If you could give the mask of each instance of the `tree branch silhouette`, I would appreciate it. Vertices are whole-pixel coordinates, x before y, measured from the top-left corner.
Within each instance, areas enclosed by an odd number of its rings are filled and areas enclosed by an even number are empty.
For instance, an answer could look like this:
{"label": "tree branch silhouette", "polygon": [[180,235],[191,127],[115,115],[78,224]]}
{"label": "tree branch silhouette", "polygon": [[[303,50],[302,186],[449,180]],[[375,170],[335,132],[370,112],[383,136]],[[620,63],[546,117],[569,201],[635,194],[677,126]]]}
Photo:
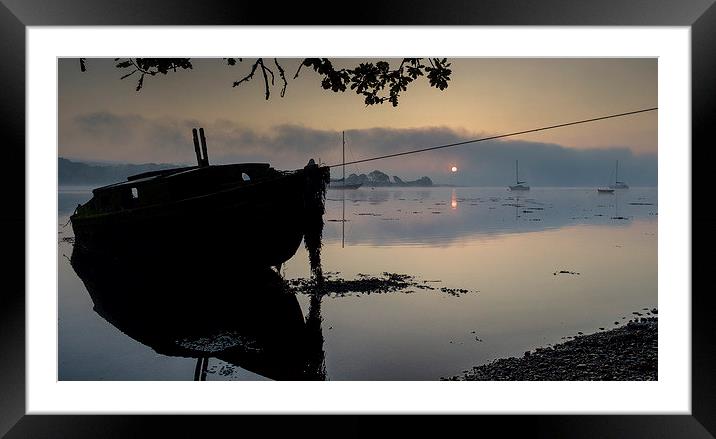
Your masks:
{"label": "tree branch silhouette", "polygon": [[274,61],[277,68],[279,72],[280,78],[282,79],[283,85],[280,95],[282,97],[284,97],[288,83],[286,78],[285,76],[285,72],[284,70],[275,57]]}
{"label": "tree branch silhouette", "polygon": [[[427,58],[427,64],[423,63],[424,58],[403,58],[396,68],[391,68],[389,61],[364,62],[353,68],[335,68],[331,60],[327,58],[306,58],[301,60],[293,79],[297,79],[303,67],[309,68],[320,77],[322,89],[343,93],[349,89],[363,98],[364,103],[368,106],[389,102],[394,108],[398,105],[401,94],[406,91],[410,84],[422,76],[426,77],[430,86],[442,91],[448,87],[452,72],[450,62],[444,58]],[[115,58],[116,68],[127,71],[120,79],[128,78],[136,73],[140,74],[136,88],[137,93],[143,88],[145,76],[156,76],[193,68],[190,58]],[[263,77],[265,99],[270,100],[271,90],[276,84],[273,70],[266,65],[264,58],[257,58],[251,65],[250,71],[238,80],[233,82],[233,88],[252,80],[259,68]],[[288,85],[285,70],[277,58],[273,58],[274,63],[278,71],[282,87],[279,95],[284,98]],[[228,67],[234,67],[243,63],[243,58],[224,58]],[[87,71],[87,58],[79,58],[80,68],[83,72]]]}

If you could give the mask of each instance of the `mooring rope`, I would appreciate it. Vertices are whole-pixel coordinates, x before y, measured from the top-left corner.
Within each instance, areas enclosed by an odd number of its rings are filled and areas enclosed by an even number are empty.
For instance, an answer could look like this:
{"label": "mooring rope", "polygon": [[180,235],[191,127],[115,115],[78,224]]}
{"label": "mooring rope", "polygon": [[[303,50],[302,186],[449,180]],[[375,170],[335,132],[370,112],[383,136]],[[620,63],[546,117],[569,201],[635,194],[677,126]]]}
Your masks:
{"label": "mooring rope", "polygon": [[658,107],[637,110],[597,117],[570,122],[536,128],[520,131],[481,138],[447,144],[406,151],[369,158],[356,160],[349,162],[331,165],[327,166],[330,168],[378,160],[423,152],[481,142],[536,132],[598,121],[615,118],[633,115],[657,110]]}

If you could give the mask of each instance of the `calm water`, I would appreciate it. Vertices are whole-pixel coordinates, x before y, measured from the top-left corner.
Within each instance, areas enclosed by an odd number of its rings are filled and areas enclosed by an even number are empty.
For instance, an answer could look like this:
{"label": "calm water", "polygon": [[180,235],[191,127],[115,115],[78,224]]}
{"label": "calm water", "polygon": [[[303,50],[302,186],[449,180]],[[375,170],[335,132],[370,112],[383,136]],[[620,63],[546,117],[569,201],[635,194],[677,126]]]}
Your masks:
{"label": "calm water", "polygon": [[[563,337],[592,332],[629,318],[632,312],[657,306],[657,188],[633,188],[614,195],[598,194],[594,188],[535,188],[518,196],[502,188],[443,188],[377,189],[363,188],[352,191],[327,191],[322,269],[344,279],[354,279],[360,273],[377,276],[384,272],[411,274],[437,289],[377,294],[326,295],[318,305],[301,293],[293,301],[307,322],[310,310],[322,318],[309,336],[318,343],[306,349],[318,354],[329,380],[432,380],[460,374],[464,370],[499,357],[515,355],[536,347],[561,342]],[[142,316],[125,319],[103,318],[85,285],[70,264],[72,230],[64,226],[76,205],[90,198],[89,188],[67,187],[59,191],[59,380],[193,380],[197,369],[197,352],[216,352],[216,343],[244,344],[244,359],[254,348],[234,332],[180,341],[180,349],[169,349],[156,338],[141,336],[131,330]],[[204,366],[207,380],[257,380],[276,375],[286,357],[277,356],[270,368],[231,356],[207,354]],[[285,279],[309,278],[308,252],[303,247],[281,268]],[[211,295],[202,295],[202,319],[211,319],[213,311],[229,305]],[[265,326],[274,320],[279,327],[292,310],[259,318]],[[439,291],[439,287],[466,289],[470,292],[456,296]],[[242,299],[227,299],[236,310],[235,319],[241,320]],[[232,272],[218,274],[219,286],[231,279]],[[162,316],[152,314],[155,326],[162,326]],[[345,223],[341,222],[345,196]],[[554,274],[562,270],[579,274]],[[251,302],[251,311],[261,306]],[[159,332],[172,332],[164,326]]]}

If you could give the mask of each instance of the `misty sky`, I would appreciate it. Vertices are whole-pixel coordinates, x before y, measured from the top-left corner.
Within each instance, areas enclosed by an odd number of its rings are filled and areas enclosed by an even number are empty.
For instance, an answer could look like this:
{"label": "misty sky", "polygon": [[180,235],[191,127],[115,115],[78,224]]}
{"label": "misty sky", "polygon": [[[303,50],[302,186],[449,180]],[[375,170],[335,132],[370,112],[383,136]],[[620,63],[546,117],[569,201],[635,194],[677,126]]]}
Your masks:
{"label": "misty sky", "polygon": [[[136,77],[120,80],[124,72],[114,68],[113,59],[88,59],[87,72],[81,73],[77,59],[59,59],[59,156],[88,161],[191,163],[195,160],[190,128],[202,126],[206,130],[210,162],[265,161],[280,169],[296,169],[312,158],[333,164],[340,162],[341,130],[346,130],[347,160],[355,159],[599,116],[657,106],[657,59],[487,59],[451,58],[453,72],[449,87],[442,92],[429,86],[425,78],[417,80],[402,95],[397,109],[388,104],[366,107],[361,97],[349,91],[343,94],[322,90],[319,77],[305,68],[297,80],[290,80],[284,99],[276,86],[269,101],[264,100],[262,79],[258,73],[253,81],[232,89],[232,82],[244,76],[251,66],[248,60],[231,68],[220,59],[193,59],[194,69],[157,77],[146,77],[142,91],[135,93]],[[657,180],[657,112],[623,118],[348,167],[347,172],[369,172],[374,169],[412,179],[426,174],[438,182],[465,184],[510,184],[514,178],[514,160],[520,159],[520,177],[535,185],[579,185],[608,184],[614,177],[614,160],[620,159],[620,177],[635,185],[655,185]],[[282,62],[290,79],[301,61],[287,58]],[[342,59],[335,64],[355,67],[361,60]],[[448,171],[453,164],[460,170],[454,175]]]}

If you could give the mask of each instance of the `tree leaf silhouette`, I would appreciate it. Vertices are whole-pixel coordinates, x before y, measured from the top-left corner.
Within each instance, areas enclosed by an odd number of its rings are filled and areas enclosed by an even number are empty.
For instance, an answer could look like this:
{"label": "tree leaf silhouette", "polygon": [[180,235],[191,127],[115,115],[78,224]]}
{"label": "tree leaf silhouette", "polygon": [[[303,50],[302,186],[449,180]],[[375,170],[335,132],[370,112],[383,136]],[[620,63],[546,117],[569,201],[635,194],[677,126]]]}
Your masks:
{"label": "tree leaf silhouette", "polygon": [[[360,63],[352,68],[335,68],[333,62],[327,58],[306,58],[301,60],[293,79],[297,78],[304,67],[309,69],[319,76],[321,88],[337,93],[342,93],[350,90],[363,98],[364,103],[368,106],[389,102],[393,107],[397,107],[402,93],[406,91],[413,82],[423,76],[427,77],[429,85],[441,91],[447,88],[452,74],[451,65],[446,58],[427,58],[427,65],[423,63],[424,58],[403,58],[396,68],[392,68],[390,62],[383,60]],[[124,79],[137,72],[141,73],[136,89],[137,93],[144,87],[144,77],[148,75],[153,77],[183,70],[194,69],[190,58],[115,58],[115,68],[129,70],[119,78]],[[266,65],[264,58],[256,58],[250,69],[243,77],[233,82],[232,86],[236,87],[253,79],[256,71],[260,70],[263,79],[265,100],[269,100],[272,88],[276,86],[274,71]],[[284,68],[277,58],[273,58],[281,81],[280,96],[284,98],[288,84]],[[227,66],[234,68],[243,62],[243,58],[223,58]],[[80,70],[86,72],[85,58],[80,58]]]}

